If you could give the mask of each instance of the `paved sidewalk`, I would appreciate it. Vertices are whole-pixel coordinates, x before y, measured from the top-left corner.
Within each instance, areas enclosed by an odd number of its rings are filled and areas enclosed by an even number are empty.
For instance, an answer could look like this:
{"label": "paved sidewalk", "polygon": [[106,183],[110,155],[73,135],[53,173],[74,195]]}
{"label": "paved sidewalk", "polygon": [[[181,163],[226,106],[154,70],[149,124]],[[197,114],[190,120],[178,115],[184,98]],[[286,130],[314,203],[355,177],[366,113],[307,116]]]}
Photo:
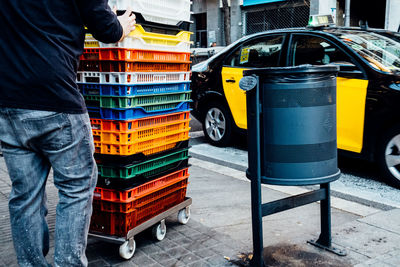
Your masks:
{"label": "paved sidewalk", "polygon": [[[145,232],[135,237],[137,247],[134,257],[127,262],[119,257],[117,245],[89,238],[87,254],[91,266],[230,266],[234,265],[227,259],[237,260],[240,253],[248,253],[252,251],[251,235],[250,184],[243,173],[212,163],[193,158],[191,162],[188,195],[194,199],[191,209],[192,217],[187,225],[180,225],[174,216],[167,219],[167,236],[162,242],[152,241],[149,233]],[[319,206],[317,202],[309,205],[269,216],[264,217],[264,246],[295,244],[305,251],[319,254],[332,260],[333,266],[400,266],[400,209],[382,211],[349,205],[342,209],[332,208],[333,244],[348,251],[348,257],[337,257],[306,244],[307,240],[319,237]],[[0,266],[17,266],[11,239],[7,199],[11,187],[3,158],[0,156]],[[55,206],[57,202],[57,192],[50,178],[47,187],[49,213],[47,218],[50,226],[50,232],[54,232]],[[284,193],[269,187],[262,187],[263,202],[265,202],[287,197],[289,193]],[[50,263],[53,254],[54,238],[51,234],[51,248],[48,258]]]}
{"label": "paved sidewalk", "polygon": [[[135,237],[136,245],[136,250],[134,256],[130,261],[126,261],[119,257],[118,249],[119,245],[102,241],[92,238],[88,239],[87,255],[89,262],[89,266],[97,267],[102,266],[219,266],[233,266],[227,259],[233,259],[244,245],[237,241],[235,241],[231,238],[199,223],[195,219],[191,219],[186,225],[182,225],[177,222],[176,216],[171,217],[166,220],[167,230],[167,234],[164,240],[157,242],[153,241],[149,232],[144,232]],[[8,208],[7,203],[7,198],[10,192],[11,186],[4,160],[1,156],[0,158],[0,266],[17,266],[17,264],[12,242]],[[55,216],[55,210],[58,199],[57,192],[52,180],[51,173],[46,188],[47,192],[49,213],[47,217],[49,225],[50,232],[54,234]],[[50,234],[50,251],[47,257],[49,262],[52,262],[52,258],[54,254],[54,235]]]}

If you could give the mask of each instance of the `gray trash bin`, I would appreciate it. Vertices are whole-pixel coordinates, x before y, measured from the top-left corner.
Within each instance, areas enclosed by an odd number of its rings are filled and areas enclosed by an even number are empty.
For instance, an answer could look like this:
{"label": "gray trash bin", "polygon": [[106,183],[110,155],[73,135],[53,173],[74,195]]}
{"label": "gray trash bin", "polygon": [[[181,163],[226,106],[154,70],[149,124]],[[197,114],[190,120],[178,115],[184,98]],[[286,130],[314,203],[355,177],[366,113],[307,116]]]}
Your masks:
{"label": "gray trash bin", "polygon": [[[258,90],[253,89],[247,92],[248,149],[249,153],[249,168],[246,175],[252,180],[252,175],[256,175],[256,167],[257,153],[261,153],[261,183],[280,185],[311,185],[331,182],[339,178],[340,172],[337,166],[336,115],[336,79],[338,67],[329,65],[321,66],[302,65],[297,67],[265,68],[245,71],[243,75],[258,77]],[[256,123],[257,98],[259,98],[260,125],[258,131]],[[256,143],[256,136],[260,134],[261,147],[257,150]]]}

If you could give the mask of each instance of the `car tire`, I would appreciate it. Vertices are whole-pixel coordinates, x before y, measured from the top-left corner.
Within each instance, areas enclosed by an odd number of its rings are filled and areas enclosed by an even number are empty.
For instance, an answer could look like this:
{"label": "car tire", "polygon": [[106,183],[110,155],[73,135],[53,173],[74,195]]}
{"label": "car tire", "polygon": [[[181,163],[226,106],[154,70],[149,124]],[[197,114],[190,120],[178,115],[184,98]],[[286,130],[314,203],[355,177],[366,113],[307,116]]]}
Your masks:
{"label": "car tire", "polygon": [[400,189],[400,125],[393,128],[385,134],[382,137],[377,150],[378,155],[377,156],[378,163],[381,171],[388,183]]}
{"label": "car tire", "polygon": [[232,126],[233,120],[228,108],[223,104],[215,102],[210,102],[207,106],[204,113],[202,125],[204,134],[208,142],[213,145],[222,147],[227,146],[230,144],[232,137]]}

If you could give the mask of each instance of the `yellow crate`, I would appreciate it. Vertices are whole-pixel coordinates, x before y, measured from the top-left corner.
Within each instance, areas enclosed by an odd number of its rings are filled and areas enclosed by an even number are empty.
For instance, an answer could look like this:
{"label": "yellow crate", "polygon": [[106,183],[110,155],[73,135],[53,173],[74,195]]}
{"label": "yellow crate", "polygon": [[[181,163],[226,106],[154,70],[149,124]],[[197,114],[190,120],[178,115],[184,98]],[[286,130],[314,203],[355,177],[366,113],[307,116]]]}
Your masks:
{"label": "yellow crate", "polygon": [[95,39],[92,35],[92,34],[87,33],[85,34],[85,38],[84,47],[87,48],[96,48],[100,47],[99,42],[99,41]]}
{"label": "yellow crate", "polygon": [[135,26],[135,30],[130,33],[122,42],[113,44],[107,44],[101,43],[95,39],[93,37],[91,34],[86,34],[85,39],[85,48],[108,47],[124,47],[140,49],[176,51],[181,51],[189,52],[190,44],[191,44],[190,37],[192,33],[187,31],[181,31],[175,35],[162,34],[158,33],[150,32],[146,32],[144,28],[141,25],[137,24]]}
{"label": "yellow crate", "polygon": [[142,26],[137,24],[134,31],[132,31],[129,35],[129,37],[140,38],[142,38],[146,43],[151,44],[162,45],[175,46],[182,42],[188,42],[190,41],[190,37],[192,33],[187,31],[181,31],[175,35],[170,35],[151,32],[146,32]]}

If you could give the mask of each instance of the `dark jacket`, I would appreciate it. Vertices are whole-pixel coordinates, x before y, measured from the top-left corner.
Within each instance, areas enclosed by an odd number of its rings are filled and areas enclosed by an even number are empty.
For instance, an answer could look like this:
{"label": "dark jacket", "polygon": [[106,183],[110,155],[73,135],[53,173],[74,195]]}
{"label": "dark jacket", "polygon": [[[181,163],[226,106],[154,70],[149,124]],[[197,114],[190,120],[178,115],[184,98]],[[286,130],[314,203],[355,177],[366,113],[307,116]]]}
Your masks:
{"label": "dark jacket", "polygon": [[76,81],[76,73],[79,62],[79,57],[83,50],[85,34],[85,25],[96,39],[106,43],[117,42],[122,36],[122,27],[108,5],[106,0],[0,0],[0,106],[8,107],[56,111],[71,113],[82,113],[86,112],[84,100],[77,88]]}

